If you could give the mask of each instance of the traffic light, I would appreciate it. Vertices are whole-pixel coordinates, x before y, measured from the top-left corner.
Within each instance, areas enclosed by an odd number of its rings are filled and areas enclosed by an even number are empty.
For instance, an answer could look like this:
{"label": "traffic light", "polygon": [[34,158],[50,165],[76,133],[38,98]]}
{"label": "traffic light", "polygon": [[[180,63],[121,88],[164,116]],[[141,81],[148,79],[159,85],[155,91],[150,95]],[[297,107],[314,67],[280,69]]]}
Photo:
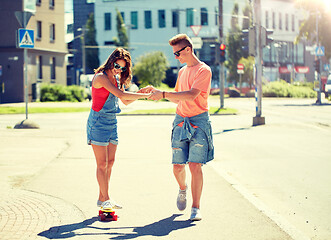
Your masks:
{"label": "traffic light", "polygon": [[248,57],[249,53],[249,30],[247,29],[243,30],[242,31],[242,47],[243,55],[246,59]]}
{"label": "traffic light", "polygon": [[226,53],[225,48],[226,50],[226,45],[222,43],[221,45],[220,43],[220,62],[223,63],[225,62],[226,58]]}
{"label": "traffic light", "polygon": [[318,59],[314,61],[314,65],[315,69],[316,72],[320,73],[320,60]]}
{"label": "traffic light", "polygon": [[242,45],[243,55],[246,59],[249,56],[255,56],[255,38],[256,40],[255,31],[255,27],[252,28],[243,30],[242,31]]}
{"label": "traffic light", "polygon": [[275,40],[269,35],[272,35],[274,31],[273,29],[267,29],[263,27],[261,29],[261,36],[262,34],[261,38],[262,42],[261,41],[262,48],[266,46],[267,46]]}

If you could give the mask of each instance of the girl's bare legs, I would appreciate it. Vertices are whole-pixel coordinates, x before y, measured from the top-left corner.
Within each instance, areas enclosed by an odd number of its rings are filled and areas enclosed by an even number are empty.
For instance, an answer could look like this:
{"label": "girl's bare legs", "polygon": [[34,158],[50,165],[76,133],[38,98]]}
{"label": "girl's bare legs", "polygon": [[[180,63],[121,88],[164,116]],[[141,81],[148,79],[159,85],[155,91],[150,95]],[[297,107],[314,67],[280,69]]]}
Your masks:
{"label": "girl's bare legs", "polygon": [[109,186],[109,182],[113,165],[114,163],[117,146],[110,143],[108,146],[103,146],[93,145],[92,143],[92,146],[96,160],[97,166],[96,174],[99,187],[100,191],[99,192],[99,200],[103,202],[104,201],[109,200],[109,192],[108,194]]}

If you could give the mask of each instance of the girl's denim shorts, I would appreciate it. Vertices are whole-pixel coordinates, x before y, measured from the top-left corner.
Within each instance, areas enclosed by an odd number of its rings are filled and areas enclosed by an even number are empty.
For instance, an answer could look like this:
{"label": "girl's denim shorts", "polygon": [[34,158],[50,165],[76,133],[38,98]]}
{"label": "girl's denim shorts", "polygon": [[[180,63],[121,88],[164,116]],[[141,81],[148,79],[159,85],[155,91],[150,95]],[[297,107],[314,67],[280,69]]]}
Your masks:
{"label": "girl's denim shorts", "polygon": [[181,132],[181,127],[175,126],[173,130],[172,141],[172,164],[186,164],[189,162],[205,164],[207,160],[208,152],[208,142],[207,137],[204,131],[199,128],[197,128],[191,140],[182,141],[180,140]]}
{"label": "girl's denim shorts", "polygon": [[87,123],[87,142],[90,146],[92,144],[102,146],[108,146],[110,142],[111,143],[115,145],[119,145],[118,144],[117,123],[116,114],[108,114],[97,112],[93,110],[91,110]]}

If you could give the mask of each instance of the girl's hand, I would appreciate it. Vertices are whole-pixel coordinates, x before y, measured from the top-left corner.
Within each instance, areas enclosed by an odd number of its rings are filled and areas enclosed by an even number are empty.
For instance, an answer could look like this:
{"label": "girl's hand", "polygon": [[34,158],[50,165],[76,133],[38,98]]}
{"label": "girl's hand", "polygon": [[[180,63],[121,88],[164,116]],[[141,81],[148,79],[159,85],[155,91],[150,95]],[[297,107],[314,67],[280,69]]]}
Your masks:
{"label": "girl's hand", "polygon": [[154,90],[156,89],[152,86],[150,85],[148,86],[147,86],[143,88],[142,88],[138,91],[136,92],[139,93],[150,93]]}

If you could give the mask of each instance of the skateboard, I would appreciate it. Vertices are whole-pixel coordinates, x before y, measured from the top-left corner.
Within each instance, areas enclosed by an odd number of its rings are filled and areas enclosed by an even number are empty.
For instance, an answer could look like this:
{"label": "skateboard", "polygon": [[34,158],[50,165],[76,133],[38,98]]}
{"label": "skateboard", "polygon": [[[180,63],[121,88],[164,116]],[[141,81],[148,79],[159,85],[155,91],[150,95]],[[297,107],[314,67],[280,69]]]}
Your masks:
{"label": "skateboard", "polygon": [[102,209],[102,207],[99,211],[99,220],[102,221],[117,221],[118,217],[118,215],[116,215],[114,210],[110,208],[111,209]]}

